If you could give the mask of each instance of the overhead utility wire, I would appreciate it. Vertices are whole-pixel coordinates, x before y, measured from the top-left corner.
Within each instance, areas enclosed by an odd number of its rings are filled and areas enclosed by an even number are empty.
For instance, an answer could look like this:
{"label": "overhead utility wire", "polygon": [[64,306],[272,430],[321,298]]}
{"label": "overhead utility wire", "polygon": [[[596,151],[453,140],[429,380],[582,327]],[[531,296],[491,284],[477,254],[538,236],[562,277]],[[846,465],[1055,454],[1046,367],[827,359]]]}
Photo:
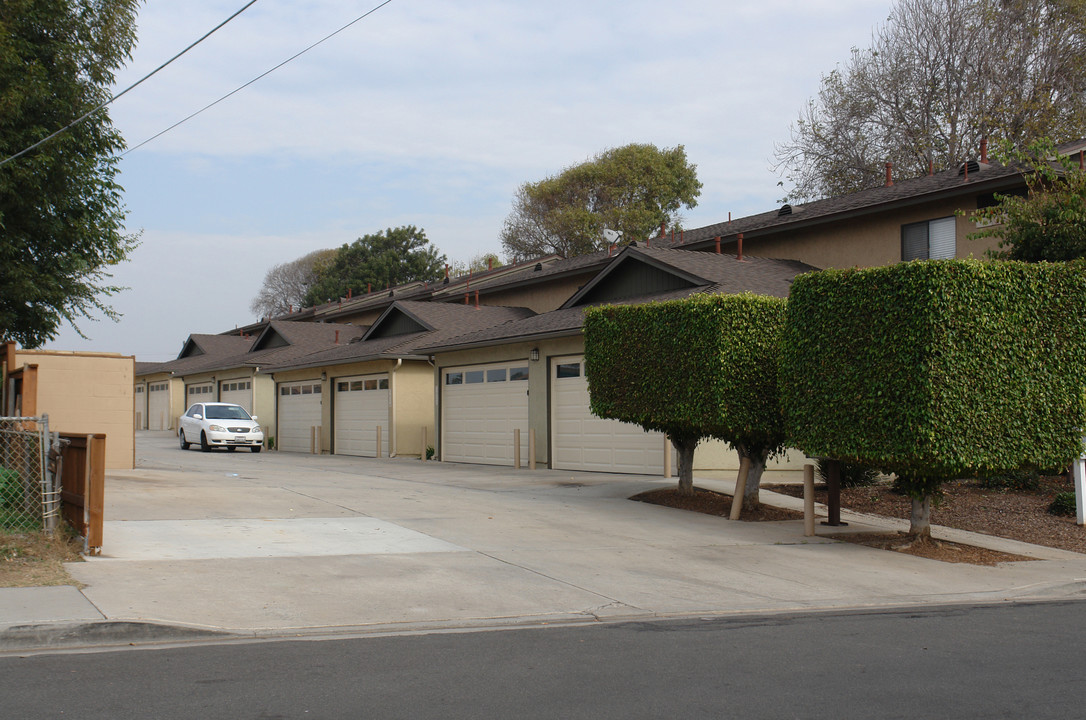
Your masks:
{"label": "overhead utility wire", "polygon": [[386,0],[367,12],[302,50],[223,96],[136,145],[126,150],[119,156],[123,157],[129,153],[138,149],[234,95],[258,81],[359,22],[392,2],[392,0]]}
{"label": "overhead utility wire", "polygon": [[169,65],[252,6],[258,0],[251,0],[248,3],[191,44],[132,85],[65,126],[30,146],[0,162],[0,167],[22,156],[72,128],[109,105]]}

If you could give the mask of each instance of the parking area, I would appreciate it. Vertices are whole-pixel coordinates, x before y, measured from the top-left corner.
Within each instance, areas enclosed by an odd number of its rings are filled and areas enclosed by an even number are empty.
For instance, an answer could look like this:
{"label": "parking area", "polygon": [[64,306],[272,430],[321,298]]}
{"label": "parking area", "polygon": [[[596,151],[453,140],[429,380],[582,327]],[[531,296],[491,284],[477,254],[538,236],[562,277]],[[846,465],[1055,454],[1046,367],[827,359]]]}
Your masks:
{"label": "parking area", "polygon": [[[137,438],[137,469],[109,474],[103,556],[68,566],[86,598],[110,620],[142,620],[243,632],[272,633],[308,629],[438,627],[533,622],[563,622],[670,615],[983,600],[1051,593],[1086,574],[1086,556],[1021,546],[1043,559],[990,568],[945,564],[838,542],[829,537],[803,538],[802,522],[745,523],[632,502],[630,495],[675,481],[648,476],[505,468],[403,460],[265,452],[260,454],[180,451],[172,433],[144,431]],[[875,528],[854,521],[849,531]]]}

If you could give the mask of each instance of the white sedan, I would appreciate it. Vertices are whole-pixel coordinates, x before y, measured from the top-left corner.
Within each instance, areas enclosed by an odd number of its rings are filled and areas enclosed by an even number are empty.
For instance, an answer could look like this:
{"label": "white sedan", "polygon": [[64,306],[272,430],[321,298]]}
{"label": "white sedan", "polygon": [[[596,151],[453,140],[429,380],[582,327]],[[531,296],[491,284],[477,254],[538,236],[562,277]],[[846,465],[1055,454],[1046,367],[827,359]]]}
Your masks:
{"label": "white sedan", "polygon": [[260,452],[264,441],[264,434],[256,416],[252,416],[243,408],[235,403],[194,403],[179,420],[179,441],[182,450],[187,450],[191,444],[199,442],[202,451],[206,452],[215,447],[225,447],[232,451],[239,447],[248,447],[254,453]]}

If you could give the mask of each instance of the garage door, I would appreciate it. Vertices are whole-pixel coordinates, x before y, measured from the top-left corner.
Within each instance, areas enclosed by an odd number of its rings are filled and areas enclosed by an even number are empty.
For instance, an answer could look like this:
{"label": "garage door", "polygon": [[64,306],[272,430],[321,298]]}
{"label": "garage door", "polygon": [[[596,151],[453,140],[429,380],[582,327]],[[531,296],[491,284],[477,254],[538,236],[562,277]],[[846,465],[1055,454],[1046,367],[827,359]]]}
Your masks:
{"label": "garage door", "polygon": [[153,383],[148,386],[148,405],[147,426],[148,430],[168,430],[171,426],[169,411],[169,394],[168,383]]}
{"label": "garage door", "polygon": [[135,386],[135,404],[134,408],[135,416],[135,422],[134,426],[136,430],[141,430],[147,428],[148,414],[147,388],[146,384],[140,384]]}
{"label": "garage door", "polygon": [[221,402],[237,404],[243,407],[247,412],[252,413],[252,385],[251,380],[231,380],[220,382],[220,388],[219,399]]}
{"label": "garage door", "polygon": [[520,429],[522,463],[528,463],[528,362],[520,361],[515,363],[494,364],[453,368],[443,371],[442,386],[442,460],[449,461],[501,465],[513,465],[513,429]]}
{"label": "garage door", "polygon": [[551,367],[552,424],[551,433],[553,468],[560,469],[662,475],[664,470],[665,442],[663,433],[645,431],[637,425],[597,417],[590,412],[588,385],[584,372],[583,356],[552,358]]}
{"label": "garage door", "polygon": [[204,402],[215,402],[214,387],[214,382],[185,385],[186,400],[185,405],[186,411],[193,403]]}
{"label": "garage door", "polygon": [[381,428],[381,457],[388,457],[389,420],[389,380],[387,374],[339,378],[335,381],[334,416],[334,454],[373,457],[377,457],[377,427]]}
{"label": "garage door", "polygon": [[321,385],[319,381],[306,381],[280,384],[278,390],[278,403],[277,412],[278,416],[276,444],[279,450],[290,452],[311,452],[312,427],[321,427]]}

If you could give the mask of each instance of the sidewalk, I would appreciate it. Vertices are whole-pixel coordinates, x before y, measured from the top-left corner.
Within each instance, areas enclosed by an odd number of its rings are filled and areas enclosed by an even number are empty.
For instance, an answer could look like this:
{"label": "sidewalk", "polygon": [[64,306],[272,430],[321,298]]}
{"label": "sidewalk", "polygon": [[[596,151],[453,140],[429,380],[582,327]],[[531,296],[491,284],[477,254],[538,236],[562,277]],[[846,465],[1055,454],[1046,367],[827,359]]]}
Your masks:
{"label": "sidewalk", "polygon": [[[82,587],[0,589],[0,650],[218,638],[241,638],[587,622],[679,616],[1080,597],[1086,595],[1086,555],[936,527],[934,536],[1026,555],[1037,560],[987,567],[948,564],[832,540],[834,534],[905,528],[905,523],[844,513],[848,527],[817,526],[818,538],[803,538],[803,522],[746,523],[632,502],[628,496],[675,482],[653,477],[502,468],[310,455],[181,452],[167,434],[143,433],[138,440],[139,469],[109,475],[103,556],[66,566]],[[801,509],[802,500],[763,492],[763,502]],[[730,481],[697,480],[697,485],[730,492]]]}

